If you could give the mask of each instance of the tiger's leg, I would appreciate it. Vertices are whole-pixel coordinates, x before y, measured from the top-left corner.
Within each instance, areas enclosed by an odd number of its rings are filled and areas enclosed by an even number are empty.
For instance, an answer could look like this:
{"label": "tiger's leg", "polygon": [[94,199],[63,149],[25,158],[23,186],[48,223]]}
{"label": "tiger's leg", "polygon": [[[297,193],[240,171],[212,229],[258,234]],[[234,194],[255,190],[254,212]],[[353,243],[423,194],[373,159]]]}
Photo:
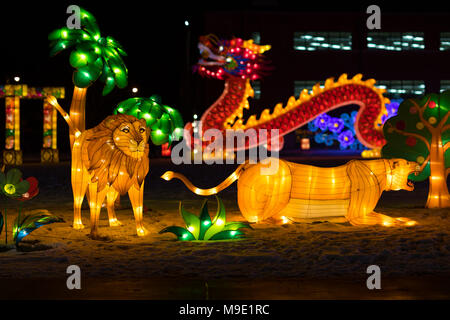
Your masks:
{"label": "tiger's leg", "polygon": [[107,209],[109,221],[109,225],[112,227],[116,226],[120,226],[123,224],[117,219],[115,211],[115,206],[116,198],[117,200],[119,194],[114,188],[110,187],[106,195],[107,200]]}
{"label": "tiger's leg", "polygon": [[[74,202],[74,217],[73,228],[79,230],[85,228],[82,222],[81,213],[81,209],[84,197],[86,192],[90,177],[87,171],[83,167],[81,162],[81,158],[73,157],[72,162],[72,166],[71,179],[73,192]],[[75,154],[75,147],[74,149],[74,156]]]}
{"label": "tiger's leg", "polygon": [[109,187],[104,187],[104,189],[100,191],[97,190],[98,183],[90,183],[89,185],[90,203],[89,201],[90,211],[91,230],[90,237],[93,239],[99,239],[98,229],[99,219],[101,208],[105,197]]}
{"label": "tiger's leg", "polygon": [[134,185],[129,189],[128,194],[132,205],[136,223],[137,233],[138,236],[144,236],[148,234],[148,232],[145,228],[143,224],[143,200],[144,182],[143,182],[140,189],[138,191]]}

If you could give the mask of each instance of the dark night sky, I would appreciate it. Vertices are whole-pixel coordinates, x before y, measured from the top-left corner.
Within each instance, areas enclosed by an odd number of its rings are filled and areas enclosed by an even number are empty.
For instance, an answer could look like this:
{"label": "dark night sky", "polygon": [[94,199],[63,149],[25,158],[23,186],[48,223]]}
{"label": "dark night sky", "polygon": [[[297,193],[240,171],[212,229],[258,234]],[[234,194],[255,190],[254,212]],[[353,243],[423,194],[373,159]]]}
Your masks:
{"label": "dark night sky", "polygon": [[[131,87],[136,86],[140,88],[138,96],[149,96],[154,93],[161,94],[164,103],[176,107],[186,116],[191,116],[191,107],[183,94],[187,83],[198,81],[199,76],[190,71],[197,58],[196,43],[199,35],[215,31],[203,29],[203,17],[206,11],[224,10],[232,12],[246,10],[287,11],[364,11],[371,2],[335,2],[310,1],[308,5],[303,1],[257,0],[237,1],[233,0],[223,1],[128,1],[55,1],[51,2],[39,1],[28,2],[14,1],[2,2],[0,8],[0,28],[1,32],[0,53],[0,85],[9,81],[16,75],[20,75],[22,82],[32,86],[65,86],[67,99],[61,104],[67,111],[73,88],[71,80],[72,70],[68,61],[69,54],[65,51],[50,59],[47,36],[51,31],[64,25],[67,19],[66,8],[71,4],[80,5],[92,13],[96,18],[103,36],[111,35],[122,44],[128,54],[124,60],[129,71],[129,86],[125,89],[116,89],[106,97],[101,96],[102,83],[94,84],[88,91],[87,128],[94,126],[110,113],[115,104],[131,96]],[[450,11],[449,4],[444,8],[437,2],[417,3],[392,1],[388,4],[380,4],[383,10],[419,12],[428,11]],[[188,56],[186,37],[190,31],[190,51]],[[185,19],[190,21],[189,32],[184,23]],[[33,125],[33,130],[38,130],[42,125]],[[59,144],[67,143],[61,139]]]}

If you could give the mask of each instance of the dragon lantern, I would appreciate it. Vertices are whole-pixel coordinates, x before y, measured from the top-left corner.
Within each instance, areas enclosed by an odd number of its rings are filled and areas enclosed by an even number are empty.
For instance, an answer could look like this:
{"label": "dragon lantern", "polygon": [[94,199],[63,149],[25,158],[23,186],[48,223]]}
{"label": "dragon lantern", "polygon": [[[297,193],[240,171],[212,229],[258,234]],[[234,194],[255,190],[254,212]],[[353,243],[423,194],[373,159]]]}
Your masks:
{"label": "dragon lantern", "polygon": [[[271,110],[265,108],[259,116],[252,115],[245,121],[243,117],[243,110],[250,108],[248,98],[253,97],[254,93],[250,82],[262,78],[267,70],[267,63],[263,55],[272,46],[254,44],[252,40],[244,40],[240,38],[234,38],[230,40],[220,40],[214,35],[201,36],[198,46],[201,57],[194,68],[200,75],[225,81],[224,92],[203,114],[200,119],[200,124],[203,132],[209,129],[217,129],[224,133],[227,129],[247,131],[254,128],[257,135],[260,129],[266,129],[268,134],[246,142],[241,146],[234,146],[232,150],[224,149],[227,153],[237,151],[243,148],[247,149],[265,144],[270,150],[270,129],[278,129],[280,146],[283,146],[283,136],[306,124],[322,114],[346,105],[355,104],[360,106],[355,123],[355,133],[360,142],[367,147],[378,151],[385,143],[382,131],[382,116],[386,114],[385,104],[389,103],[389,99],[383,96],[385,89],[375,87],[375,79],[362,80],[362,75],[358,74],[350,79],[343,73],[336,82],[333,78],[328,78],[322,87],[318,82],[310,92],[304,88],[297,99],[292,95],[284,107],[280,102]],[[187,132],[186,137],[190,137],[191,147],[200,142],[193,134],[193,123],[188,123],[185,128]],[[206,148],[210,141],[201,141],[202,149]]]}

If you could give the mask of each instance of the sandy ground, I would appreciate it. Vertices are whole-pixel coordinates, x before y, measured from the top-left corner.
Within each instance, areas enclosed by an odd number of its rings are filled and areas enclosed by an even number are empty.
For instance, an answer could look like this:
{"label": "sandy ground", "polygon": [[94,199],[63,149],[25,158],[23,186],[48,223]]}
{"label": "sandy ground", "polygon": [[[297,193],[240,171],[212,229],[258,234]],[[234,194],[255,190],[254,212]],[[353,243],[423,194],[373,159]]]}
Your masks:
{"label": "sandy ground", "polygon": [[[25,176],[35,175],[40,181],[40,195],[24,205],[28,209],[44,208],[67,221],[40,228],[27,237],[28,246],[49,246],[48,250],[21,252],[14,249],[0,253],[0,286],[11,288],[13,279],[17,283],[43,283],[65,278],[67,266],[73,264],[80,266],[84,279],[97,279],[100,290],[97,297],[109,297],[108,282],[144,283],[153,279],[197,281],[201,299],[204,295],[204,286],[220,286],[227,282],[247,284],[240,287],[249,288],[259,282],[273,289],[270,281],[280,284],[285,282],[284,293],[267,297],[301,298],[299,286],[289,289],[292,284],[304,281],[324,294],[318,296],[326,298],[332,291],[326,283],[347,279],[353,284],[365,288],[366,268],[373,263],[379,265],[385,279],[422,280],[437,290],[435,297],[450,297],[450,289],[446,289],[450,278],[450,210],[427,210],[423,208],[427,193],[427,183],[416,184],[416,192],[401,191],[385,193],[378,204],[377,211],[394,217],[403,216],[419,221],[417,226],[405,228],[355,227],[340,219],[323,219],[319,221],[281,225],[261,224],[253,225],[254,230],[244,230],[248,236],[246,240],[211,242],[178,242],[172,234],[157,234],[160,230],[169,225],[185,226],[178,212],[178,202],[182,199],[186,208],[195,214],[199,211],[203,198],[193,194],[178,181],[167,182],[159,178],[164,171],[172,170],[184,173],[199,187],[212,187],[229,175],[237,165],[207,166],[174,166],[166,159],[151,159],[151,171],[147,177],[144,203],[149,210],[145,215],[145,225],[151,234],[142,238],[136,236],[133,214],[127,197],[123,197],[117,215],[124,226],[109,228],[105,208],[102,212],[100,233],[110,239],[106,241],[89,240],[89,214],[86,203],[83,212],[83,221],[87,228],[81,231],[72,229],[72,198],[68,163],[49,166],[26,165],[22,168]],[[235,184],[220,194],[225,203],[228,221],[243,221],[237,205]],[[7,204],[11,224],[15,214],[14,207],[18,204],[10,201]],[[312,160],[300,162],[328,166],[330,161]],[[210,197],[210,213],[214,214],[216,206],[215,199]],[[2,297],[14,297],[25,293],[16,287],[14,293]],[[177,295],[161,292],[159,298],[169,298]],[[186,290],[185,297],[196,297],[195,293]],[[334,297],[348,298],[337,290]],[[346,162],[340,158],[334,165]],[[399,292],[393,297],[403,297]],[[421,295],[409,294],[413,298]],[[155,297],[154,293],[145,297]]]}

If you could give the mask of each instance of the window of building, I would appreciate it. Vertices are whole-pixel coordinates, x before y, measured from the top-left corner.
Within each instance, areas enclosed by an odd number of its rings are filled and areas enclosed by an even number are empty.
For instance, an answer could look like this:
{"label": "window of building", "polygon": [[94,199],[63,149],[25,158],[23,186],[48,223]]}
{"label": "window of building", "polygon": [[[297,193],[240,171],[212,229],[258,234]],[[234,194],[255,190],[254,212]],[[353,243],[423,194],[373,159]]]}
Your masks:
{"label": "window of building", "polygon": [[450,80],[441,80],[440,83],[440,92],[442,92],[446,90],[450,90]]}
{"label": "window of building", "polygon": [[369,49],[380,50],[398,51],[411,50],[421,50],[425,49],[424,40],[424,32],[368,32],[367,41],[367,46]]}
{"label": "window of building", "polygon": [[294,50],[303,51],[330,50],[351,50],[352,46],[352,36],[350,32],[294,32]]}
{"label": "window of building", "polygon": [[323,86],[323,81],[306,80],[302,80],[300,81],[295,81],[294,84],[294,94],[295,98],[298,98],[303,89],[307,89],[310,94],[312,92],[312,88],[315,84],[320,83],[322,88]]}
{"label": "window of building", "polygon": [[379,80],[375,85],[376,87],[383,88],[387,90],[384,95],[391,99],[403,99],[423,95],[425,94],[425,85],[424,81],[418,80]]}
{"label": "window of building", "polygon": [[442,32],[444,33],[440,33],[440,51],[450,50],[450,32]]}
{"label": "window of building", "polygon": [[261,84],[259,80],[254,80],[256,81],[252,81],[251,85],[254,91],[254,99],[260,99],[261,95]]}

